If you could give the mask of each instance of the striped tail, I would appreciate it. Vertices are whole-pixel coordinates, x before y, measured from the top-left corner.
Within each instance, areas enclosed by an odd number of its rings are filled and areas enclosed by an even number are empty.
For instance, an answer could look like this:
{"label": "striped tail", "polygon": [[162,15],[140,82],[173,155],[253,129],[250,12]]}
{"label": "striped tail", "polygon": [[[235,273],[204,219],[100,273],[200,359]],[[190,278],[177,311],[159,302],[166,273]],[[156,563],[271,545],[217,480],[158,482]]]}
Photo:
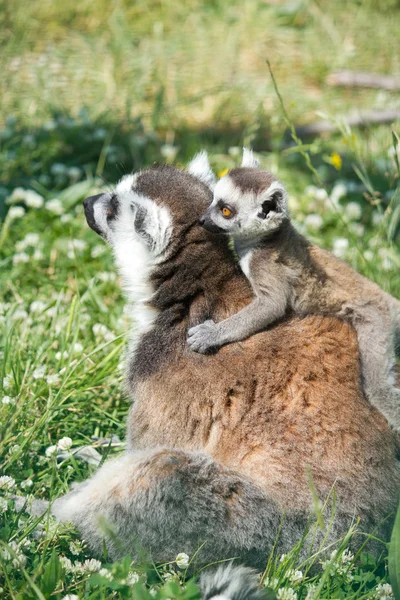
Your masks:
{"label": "striped tail", "polygon": [[202,600],[261,600],[265,596],[258,586],[258,580],[256,572],[248,567],[240,566],[234,566],[231,562],[227,565],[220,566],[216,571],[203,573],[200,579],[201,596]]}

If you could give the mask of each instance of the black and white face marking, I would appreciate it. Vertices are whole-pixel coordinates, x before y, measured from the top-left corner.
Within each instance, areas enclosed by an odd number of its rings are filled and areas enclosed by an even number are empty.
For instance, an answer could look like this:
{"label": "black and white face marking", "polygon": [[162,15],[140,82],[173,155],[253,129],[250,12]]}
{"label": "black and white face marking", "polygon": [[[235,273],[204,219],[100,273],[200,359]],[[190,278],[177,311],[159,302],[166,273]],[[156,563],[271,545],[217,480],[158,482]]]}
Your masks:
{"label": "black and white face marking", "polygon": [[[240,186],[230,174],[223,177],[216,185],[214,191],[214,198],[212,204],[202,216],[199,223],[210,232],[230,235],[239,238],[251,237],[263,235],[276,231],[288,217],[287,208],[287,194],[281,183],[275,180],[270,183],[266,189],[257,189],[252,188],[251,170],[249,173],[245,168],[240,179],[246,183],[245,187]],[[236,174],[241,170],[237,169]]]}
{"label": "black and white face marking", "polygon": [[112,193],[99,194],[88,198],[84,201],[84,208],[88,225],[108,242],[113,250],[128,298],[133,304],[133,314],[139,333],[148,329],[157,314],[155,310],[146,304],[154,292],[150,280],[150,275],[154,267],[164,261],[168,255],[168,249],[172,234],[172,217],[168,208],[158,204],[153,200],[138,193],[135,188],[140,174],[128,175],[121,179]]}

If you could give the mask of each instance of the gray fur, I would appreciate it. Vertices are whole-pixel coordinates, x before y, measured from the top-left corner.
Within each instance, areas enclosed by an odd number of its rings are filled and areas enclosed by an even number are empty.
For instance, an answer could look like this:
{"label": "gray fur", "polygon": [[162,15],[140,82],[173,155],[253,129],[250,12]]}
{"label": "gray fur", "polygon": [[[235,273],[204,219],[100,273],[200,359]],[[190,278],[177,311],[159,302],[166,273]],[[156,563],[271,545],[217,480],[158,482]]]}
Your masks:
{"label": "gray fur", "polygon": [[[287,209],[286,192],[280,192],[282,185],[267,172],[235,169],[216,185],[213,203],[203,216],[203,226],[213,232],[217,229],[233,237],[242,268],[253,289],[254,301],[239,312],[218,323],[208,320],[190,329],[188,333],[188,344],[193,351],[204,353],[223,345],[242,340],[268,327],[290,311],[300,315],[315,314],[336,315],[349,321],[357,332],[359,345],[363,386],[368,399],[385,417],[393,428],[400,432],[400,389],[396,387],[396,344],[400,334],[400,303],[331,255],[308,243],[291,225]],[[278,201],[267,214],[260,212],[264,202],[277,189],[279,193]],[[232,208],[233,218],[223,218],[221,208],[224,204]],[[221,198],[221,192],[229,192],[229,197]]]}

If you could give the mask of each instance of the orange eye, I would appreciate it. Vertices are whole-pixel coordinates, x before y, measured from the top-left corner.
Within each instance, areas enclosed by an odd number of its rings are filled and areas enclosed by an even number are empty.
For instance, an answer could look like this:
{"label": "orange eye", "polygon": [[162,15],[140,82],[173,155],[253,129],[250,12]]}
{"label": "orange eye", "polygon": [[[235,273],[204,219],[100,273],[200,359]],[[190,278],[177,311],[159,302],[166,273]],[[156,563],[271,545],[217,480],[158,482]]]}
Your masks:
{"label": "orange eye", "polygon": [[222,212],[223,216],[227,218],[231,216],[232,215],[232,211],[227,207],[222,207]]}

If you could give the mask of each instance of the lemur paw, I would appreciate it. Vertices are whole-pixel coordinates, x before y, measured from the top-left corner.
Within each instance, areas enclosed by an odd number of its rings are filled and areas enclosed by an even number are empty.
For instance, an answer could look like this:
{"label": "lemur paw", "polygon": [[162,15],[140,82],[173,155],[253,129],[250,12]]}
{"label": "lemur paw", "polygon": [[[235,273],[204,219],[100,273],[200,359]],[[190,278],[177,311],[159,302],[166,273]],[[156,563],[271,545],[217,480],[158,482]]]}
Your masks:
{"label": "lemur paw", "polygon": [[190,329],[189,328],[187,341],[191,350],[197,352],[204,354],[210,349],[220,345],[219,334],[217,324],[212,320],[208,320]]}

